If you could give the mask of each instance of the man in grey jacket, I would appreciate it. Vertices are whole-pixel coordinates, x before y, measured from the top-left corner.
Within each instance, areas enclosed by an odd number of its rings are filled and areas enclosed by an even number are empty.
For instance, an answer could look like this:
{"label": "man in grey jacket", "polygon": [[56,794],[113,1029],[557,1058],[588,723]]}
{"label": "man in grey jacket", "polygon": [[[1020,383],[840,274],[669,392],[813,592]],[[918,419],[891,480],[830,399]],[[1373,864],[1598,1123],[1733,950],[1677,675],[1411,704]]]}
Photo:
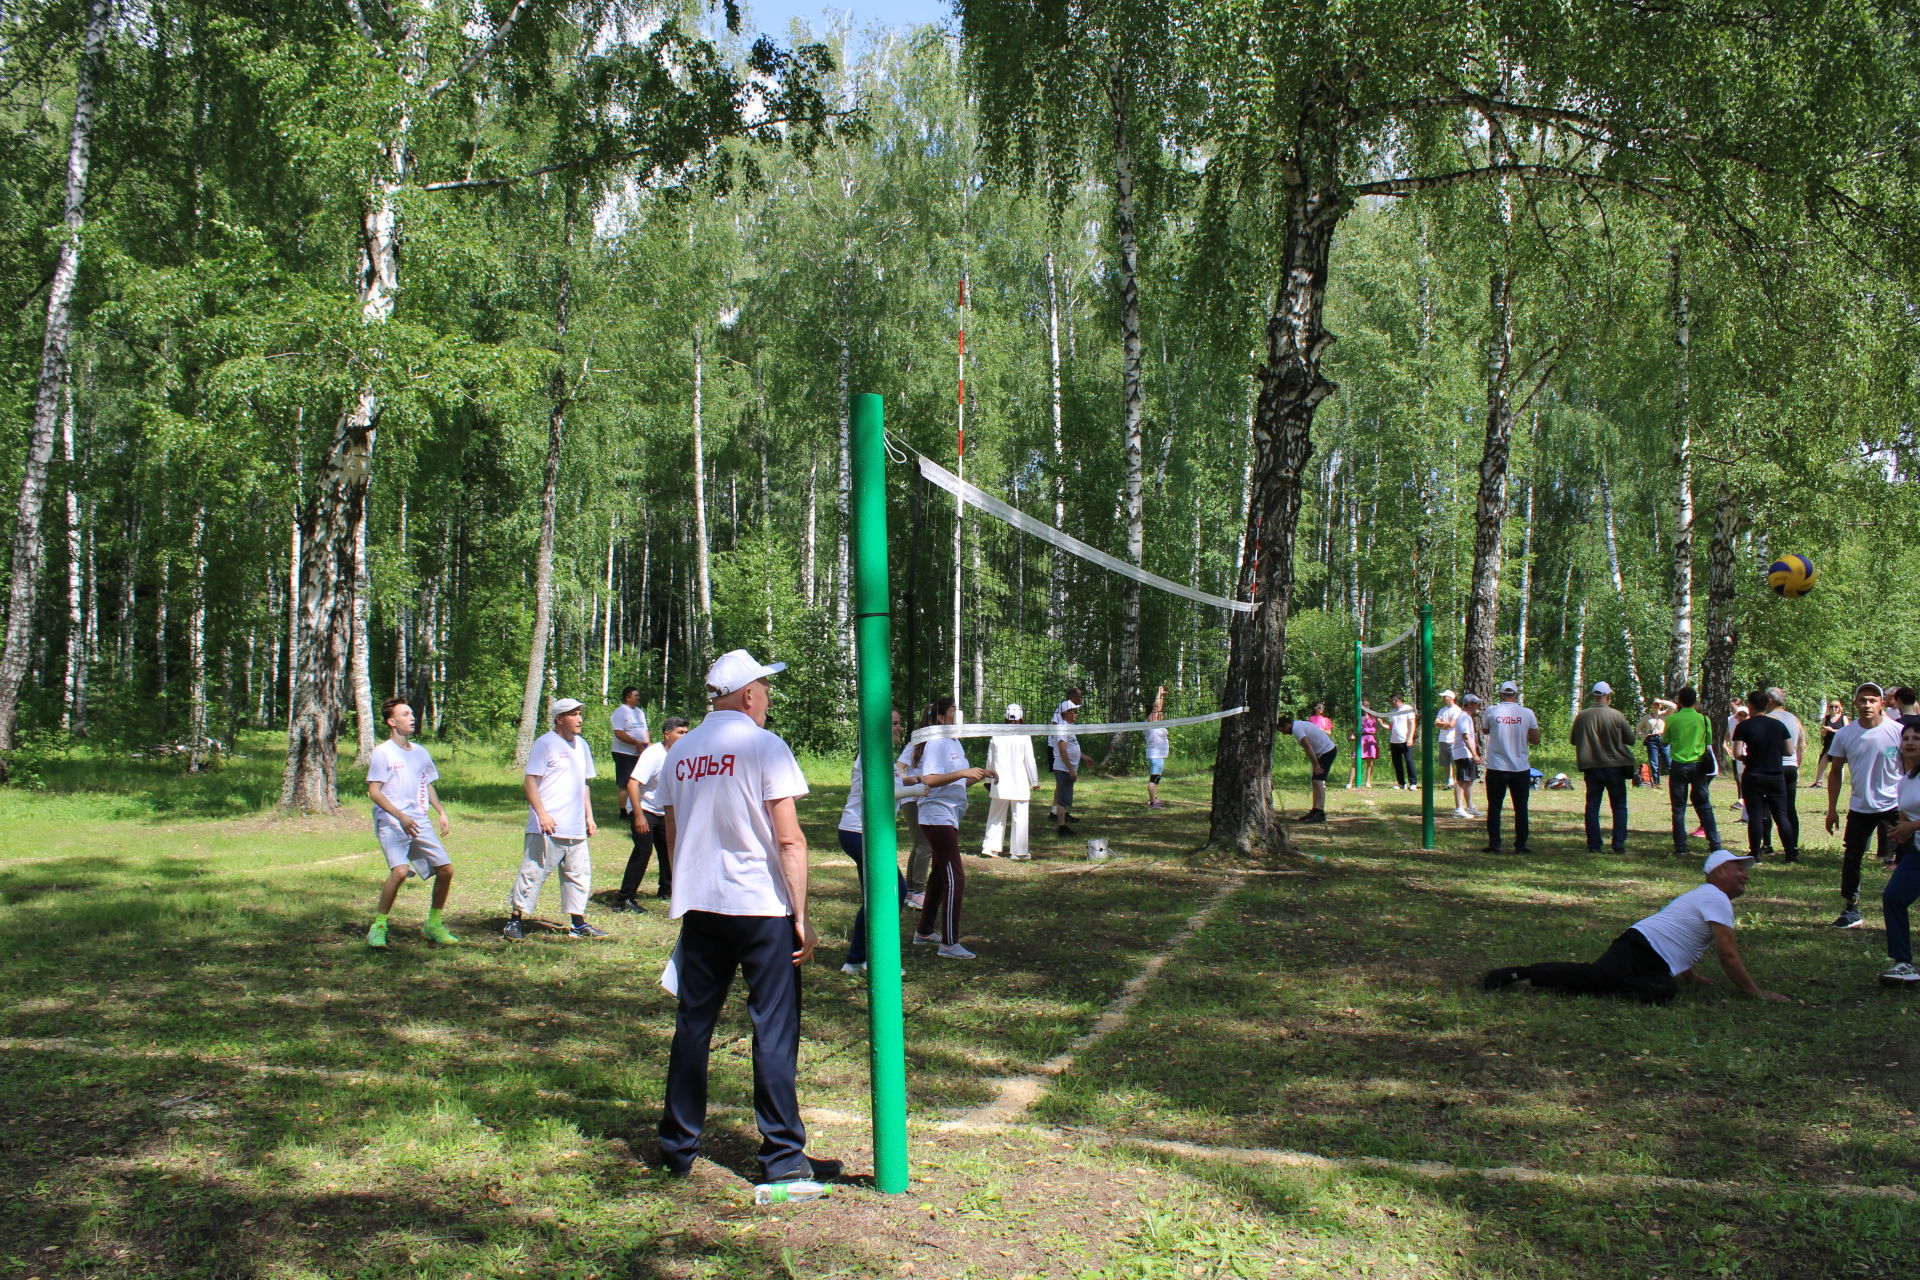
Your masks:
{"label": "man in grey jacket", "polygon": [[1601,853],[1600,801],[1603,791],[1610,800],[1612,816],[1612,849],[1616,854],[1625,852],[1628,828],[1627,783],[1636,766],[1635,750],[1636,736],[1628,719],[1612,706],[1612,689],[1604,680],[1592,686],[1592,704],[1574,719],[1570,737],[1576,752],[1576,762],[1586,781],[1585,831],[1588,853]]}

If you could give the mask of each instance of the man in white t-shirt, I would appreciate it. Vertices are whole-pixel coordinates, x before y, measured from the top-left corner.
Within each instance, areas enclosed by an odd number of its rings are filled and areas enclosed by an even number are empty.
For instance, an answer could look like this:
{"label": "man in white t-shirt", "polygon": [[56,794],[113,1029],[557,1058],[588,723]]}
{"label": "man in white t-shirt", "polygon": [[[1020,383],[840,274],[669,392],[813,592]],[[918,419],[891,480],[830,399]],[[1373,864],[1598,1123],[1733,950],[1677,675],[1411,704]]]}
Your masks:
{"label": "man in white t-shirt", "polygon": [[1833,923],[1837,928],[1855,928],[1862,924],[1858,906],[1862,859],[1869,839],[1876,839],[1882,864],[1890,863],[1889,831],[1899,821],[1898,794],[1901,771],[1897,755],[1902,725],[1885,714],[1883,690],[1876,682],[1860,683],[1855,692],[1856,719],[1836,733],[1826,752],[1834,767],[1829,771],[1826,831],[1832,835],[1840,821],[1837,810],[1843,762],[1852,786],[1843,837],[1842,895],[1845,907]]}
{"label": "man in white t-shirt", "polygon": [[628,817],[629,809],[626,794],[626,783],[640,755],[649,745],[648,722],[640,704],[640,690],[634,686],[628,686],[622,690],[620,704],[614,708],[610,718],[611,748],[615,770],[615,785],[620,797],[619,814]]}
{"label": "man in white t-shirt", "polygon": [[[995,735],[989,741],[986,769],[994,776],[989,788],[990,804],[981,853],[987,857],[999,857],[1004,846],[1009,857],[1016,860],[1029,860],[1029,814],[1031,794],[1038,784],[1037,761],[1030,734],[1023,733]],[[1005,723],[1024,725],[1024,709],[1013,702],[1006,707]]]}
{"label": "man in white t-shirt", "polygon": [[1395,790],[1412,790],[1417,788],[1417,776],[1413,764],[1412,749],[1418,738],[1419,724],[1418,710],[1397,693],[1390,696],[1390,710],[1383,716],[1363,700],[1361,704],[1362,710],[1369,714],[1387,720],[1389,746],[1396,778]]}
{"label": "man in white t-shirt", "polygon": [[441,920],[453,877],[449,859],[427,816],[430,808],[438,818],[439,835],[446,835],[450,824],[432,783],[439,777],[427,749],[410,741],[416,727],[415,713],[405,699],[391,696],[382,704],[383,717],[391,732],[388,740],[375,747],[368,764],[368,793],[373,805],[374,832],[391,871],[380,893],[377,914],[366,936],[369,947],[384,948],[387,944],[389,913],[401,886],[414,874],[434,880],[431,904],[421,933],[443,946],[458,943]]}
{"label": "man in white t-shirt", "polygon": [[1448,688],[1439,694],[1441,704],[1434,717],[1435,740],[1438,750],[1437,754],[1443,763],[1441,767],[1449,771],[1449,781],[1451,781],[1451,761],[1454,755],[1452,748],[1456,739],[1456,724],[1461,712],[1456,703],[1456,692]]}
{"label": "man in white t-shirt", "polygon": [[1471,805],[1472,787],[1480,776],[1482,755],[1479,742],[1478,716],[1481,710],[1481,699],[1473,693],[1467,693],[1462,698],[1451,725],[1451,765],[1456,808],[1453,816],[1465,819],[1476,819],[1484,816]]}
{"label": "man in white t-shirt", "polygon": [[606,932],[587,922],[584,915],[591,885],[590,839],[597,831],[591,808],[590,780],[597,776],[590,747],[582,735],[583,703],[568,697],[554,701],[551,711],[553,729],[535,741],[524,769],[524,790],[530,805],[523,843],[523,860],[509,894],[510,918],[502,936],[515,942],[524,939],[523,913],[533,910],[549,873],[558,868],[562,909],[569,916],[568,936],[583,939],[605,938]]}
{"label": "man in white t-shirt", "polygon": [[1541,744],[1541,732],[1534,712],[1520,704],[1518,685],[1510,680],[1500,685],[1500,701],[1486,713],[1486,738],[1484,755],[1487,796],[1488,852],[1501,852],[1501,817],[1503,801],[1511,795],[1514,812],[1515,853],[1527,854],[1529,833],[1528,804],[1531,786],[1530,746]]}
{"label": "man in white t-shirt", "polygon": [[1498,990],[1526,979],[1539,988],[1567,993],[1629,996],[1649,1004],[1667,1003],[1676,996],[1679,978],[1701,986],[1713,981],[1694,969],[1699,959],[1711,945],[1727,977],[1745,993],[1767,1001],[1785,1002],[1786,996],[1759,987],[1747,970],[1736,943],[1732,901],[1745,891],[1752,859],[1718,849],[1708,855],[1702,868],[1707,882],[1678,896],[1656,913],[1641,920],[1619,935],[1599,958],[1591,963],[1541,963],[1501,967],[1488,971],[1481,982],[1486,990]]}
{"label": "man in white t-shirt", "polygon": [[676,860],[670,916],[682,922],[675,958],[678,1003],[659,1130],[660,1155],[669,1172],[686,1173],[697,1156],[707,1111],[708,1065],[712,1033],[738,969],[745,979],[752,1040],[755,1115],[762,1141],[758,1155],[763,1180],[787,1200],[809,1199],[826,1193],[819,1180],[839,1173],[838,1162],[808,1160],[796,1086],[801,1010],[801,968],[812,956],[817,938],[808,913],[808,849],[795,804],[809,789],[787,744],[765,728],[770,692],[768,677],[785,669],[785,663],[761,664],[745,650],[733,650],[717,660],[705,677],[713,711],[667,753],[660,795]]}
{"label": "man in white t-shirt", "polygon": [[1302,823],[1321,823],[1326,821],[1325,808],[1326,782],[1337,753],[1337,746],[1329,735],[1306,716],[1296,717],[1283,713],[1276,720],[1278,732],[1291,734],[1301,744],[1310,764],[1311,809],[1296,820]]}
{"label": "man in white t-shirt", "polygon": [[657,854],[658,864],[657,897],[670,897],[672,880],[671,857],[663,811],[658,793],[666,754],[688,730],[686,719],[674,715],[663,722],[663,736],[660,742],[651,742],[640,754],[623,789],[631,816],[632,849],[612,906],[616,912],[644,913],[637,896],[649,863]]}

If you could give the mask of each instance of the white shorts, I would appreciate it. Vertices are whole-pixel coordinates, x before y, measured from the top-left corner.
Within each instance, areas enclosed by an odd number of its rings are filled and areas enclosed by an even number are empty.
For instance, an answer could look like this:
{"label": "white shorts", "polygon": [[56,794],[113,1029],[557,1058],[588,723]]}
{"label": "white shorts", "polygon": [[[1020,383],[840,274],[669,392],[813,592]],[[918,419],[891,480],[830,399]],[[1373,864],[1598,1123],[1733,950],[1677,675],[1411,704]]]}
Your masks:
{"label": "white shorts", "polygon": [[433,829],[431,819],[420,819],[414,835],[410,837],[394,822],[375,821],[375,832],[390,869],[396,869],[410,864],[415,873],[425,880],[434,874],[432,868],[450,865],[450,860]]}

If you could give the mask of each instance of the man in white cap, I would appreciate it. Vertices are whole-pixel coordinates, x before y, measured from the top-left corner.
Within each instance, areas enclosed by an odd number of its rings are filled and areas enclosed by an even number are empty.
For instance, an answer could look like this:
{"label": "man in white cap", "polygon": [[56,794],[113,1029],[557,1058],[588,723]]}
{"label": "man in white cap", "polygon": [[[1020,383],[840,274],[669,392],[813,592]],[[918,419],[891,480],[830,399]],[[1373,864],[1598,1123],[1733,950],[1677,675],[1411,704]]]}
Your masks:
{"label": "man in white cap", "polygon": [[645,713],[640,706],[640,689],[635,686],[627,686],[622,690],[620,702],[613,710],[610,717],[611,747],[615,768],[615,786],[620,798],[619,811],[622,816],[630,814],[630,803],[627,796],[627,782],[641,755],[650,745],[648,724]]}
{"label": "man in white cap", "polygon": [[[993,735],[988,748],[987,771],[994,776],[989,789],[990,805],[982,847],[983,857],[1000,857],[1003,846],[1014,860],[1029,860],[1029,810],[1032,791],[1038,785],[1037,762],[1031,738],[1027,733]],[[1005,723],[1018,725],[1024,723],[1024,710],[1018,703],[1006,707]]]}
{"label": "man in white cap", "polygon": [[1487,972],[1481,982],[1486,990],[1499,990],[1525,979],[1540,988],[1566,993],[1629,996],[1649,1004],[1667,1003],[1675,997],[1680,978],[1697,985],[1711,985],[1712,980],[1695,971],[1698,960],[1711,945],[1727,977],[1746,994],[1768,1001],[1783,1002],[1788,997],[1759,987],[1749,973],[1737,948],[1732,900],[1744,893],[1753,859],[1718,849],[1707,856],[1703,868],[1705,883],[1678,896],[1656,913],[1641,920],[1619,935],[1593,963],[1541,963],[1500,967]]}
{"label": "man in white cap", "polygon": [[502,934],[512,942],[524,939],[523,914],[533,910],[548,875],[557,867],[561,877],[561,905],[569,920],[568,936],[590,940],[605,937],[605,932],[587,922],[584,915],[591,885],[590,839],[597,831],[592,812],[589,781],[597,776],[590,747],[582,735],[582,702],[562,697],[551,705],[552,730],[535,741],[525,767],[524,788],[529,804],[523,860],[509,894],[510,918]]}
{"label": "man in white cap", "polygon": [[1518,684],[1509,680],[1499,687],[1500,701],[1488,711],[1485,754],[1486,769],[1488,852],[1501,852],[1501,818],[1503,799],[1511,795],[1514,813],[1514,853],[1528,853],[1529,826],[1528,807],[1531,785],[1530,747],[1541,743],[1541,732],[1534,712],[1520,704]]}
{"label": "man in white cap", "polygon": [[1475,819],[1484,816],[1470,804],[1473,786],[1480,776],[1482,756],[1479,741],[1478,716],[1481,710],[1481,700],[1475,693],[1464,694],[1452,725],[1451,765],[1456,806],[1454,816],[1465,819]]}
{"label": "man in white cap", "polygon": [[752,1040],[755,1115],[762,1141],[758,1155],[762,1177],[777,1199],[804,1200],[826,1194],[820,1180],[839,1173],[837,1161],[809,1161],[797,1096],[797,1063],[801,1010],[801,966],[811,959],[817,938],[808,913],[808,849],[795,802],[809,790],[789,747],[765,726],[770,694],[768,677],[785,669],[785,663],[761,664],[743,649],[721,655],[706,675],[712,712],[668,752],[660,791],[674,862],[670,915],[682,923],[673,963],[678,975],[678,1003],[659,1132],[661,1158],[669,1172],[686,1173],[699,1153],[706,1114],[711,1037],[737,969],[745,979]]}
{"label": "man in white cap", "polygon": [[1434,716],[1435,740],[1442,768],[1449,771],[1448,780],[1452,781],[1451,770],[1452,748],[1456,738],[1456,724],[1461,712],[1456,703],[1456,692],[1446,688],[1439,695],[1441,705]]}
{"label": "man in white cap", "polygon": [[1067,690],[1067,696],[1057,707],[1052,717],[1052,723],[1057,726],[1050,736],[1050,764],[1055,783],[1054,800],[1049,813],[1056,824],[1056,834],[1063,836],[1071,835],[1069,823],[1074,821],[1071,810],[1075,785],[1082,759],[1081,748],[1070,727],[1077,722],[1084,695],[1079,688]]}
{"label": "man in white cap", "polygon": [[1572,724],[1570,740],[1576,751],[1576,763],[1586,780],[1585,827],[1586,844],[1589,854],[1603,851],[1599,807],[1603,793],[1610,801],[1612,820],[1612,849],[1616,854],[1625,852],[1628,835],[1627,781],[1636,768],[1635,735],[1630,721],[1612,706],[1612,689],[1604,680],[1592,685],[1592,704],[1580,712]]}

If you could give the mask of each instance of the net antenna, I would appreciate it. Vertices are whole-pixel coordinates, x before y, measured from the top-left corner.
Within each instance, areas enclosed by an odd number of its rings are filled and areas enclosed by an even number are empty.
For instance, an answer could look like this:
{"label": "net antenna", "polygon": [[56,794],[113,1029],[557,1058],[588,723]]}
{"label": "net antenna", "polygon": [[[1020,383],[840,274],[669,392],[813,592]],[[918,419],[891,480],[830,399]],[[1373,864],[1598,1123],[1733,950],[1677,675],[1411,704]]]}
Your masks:
{"label": "net antenna", "polygon": [[[926,524],[969,518],[965,592],[958,543],[950,564],[914,564],[909,571],[908,600],[958,601],[946,618],[924,607],[909,635],[925,634],[930,668],[913,652],[906,654],[907,690],[950,688],[957,704],[975,712],[966,723],[916,728],[910,741],[1016,734],[1038,736],[1060,731],[1051,721],[1070,687],[1090,691],[1117,684],[1121,621],[1112,605],[1120,577],[1155,589],[1143,617],[1140,669],[1142,689],[1167,688],[1162,719],[1073,724],[1073,735],[1138,733],[1148,728],[1192,728],[1241,713],[1243,706],[1222,709],[1229,615],[1254,612],[1259,606],[1206,589],[1205,568],[1221,583],[1232,581],[1231,564],[1202,566],[1199,538],[1194,539],[1191,581],[1177,581],[1124,561],[1039,519],[892,439],[893,450],[908,453],[917,483],[953,498],[950,517],[945,502],[914,504]],[[1017,465],[1010,478],[1016,492],[1041,487]],[[991,713],[1019,703],[1023,722],[1010,722]],[[927,528],[926,543],[949,546],[943,529]],[[973,652],[973,689],[965,688],[967,651]],[[935,674],[933,663],[952,654],[952,666]],[[956,584],[953,595],[937,590],[944,578]]]}

